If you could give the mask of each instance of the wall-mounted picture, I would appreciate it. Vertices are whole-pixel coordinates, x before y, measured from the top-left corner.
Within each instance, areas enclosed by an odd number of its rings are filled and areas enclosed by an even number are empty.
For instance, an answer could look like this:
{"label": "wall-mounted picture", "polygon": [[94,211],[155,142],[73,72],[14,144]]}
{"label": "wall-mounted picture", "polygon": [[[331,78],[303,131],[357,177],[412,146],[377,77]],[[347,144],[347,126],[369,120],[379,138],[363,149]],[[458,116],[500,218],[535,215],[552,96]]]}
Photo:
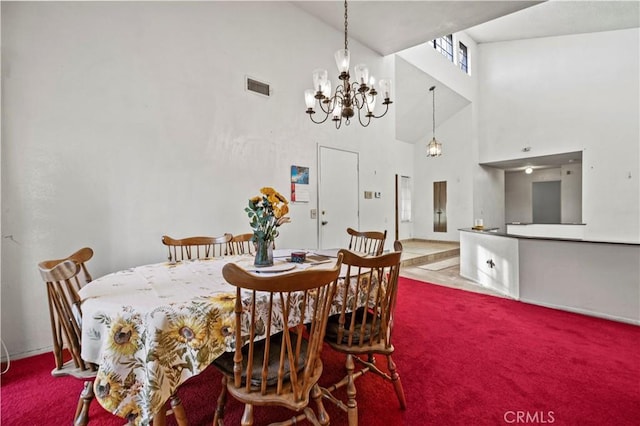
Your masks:
{"label": "wall-mounted picture", "polygon": [[291,168],[291,181],[292,183],[309,185],[309,167],[298,166],[292,165]]}

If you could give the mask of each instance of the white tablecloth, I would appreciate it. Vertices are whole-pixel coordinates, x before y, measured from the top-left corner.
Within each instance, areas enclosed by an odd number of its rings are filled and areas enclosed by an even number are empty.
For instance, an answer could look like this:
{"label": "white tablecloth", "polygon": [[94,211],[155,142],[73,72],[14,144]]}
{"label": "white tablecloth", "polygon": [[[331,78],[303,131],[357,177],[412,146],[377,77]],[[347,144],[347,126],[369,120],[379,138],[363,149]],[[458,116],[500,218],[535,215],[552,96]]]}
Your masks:
{"label": "white tablecloth", "polygon": [[[110,274],[92,281],[80,290],[82,315],[82,356],[84,360],[100,365],[94,385],[96,398],[105,409],[121,417],[132,420],[137,424],[148,424],[182,382],[204,370],[216,358],[226,351],[234,351],[234,309],[236,288],[225,282],[222,276],[222,267],[229,262],[237,263],[246,268],[252,267],[253,258],[247,255],[173,263],[162,263],[142,266]],[[330,263],[319,265],[295,265],[295,269],[332,267],[336,262],[334,258]]]}

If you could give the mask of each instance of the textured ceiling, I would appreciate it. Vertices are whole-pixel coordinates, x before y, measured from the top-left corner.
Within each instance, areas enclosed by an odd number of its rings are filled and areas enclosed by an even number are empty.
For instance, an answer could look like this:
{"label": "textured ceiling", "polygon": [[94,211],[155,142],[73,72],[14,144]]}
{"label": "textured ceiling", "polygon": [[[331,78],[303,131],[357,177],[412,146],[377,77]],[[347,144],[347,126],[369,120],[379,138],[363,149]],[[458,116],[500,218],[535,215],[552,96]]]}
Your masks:
{"label": "textured ceiling", "polygon": [[517,13],[476,26],[464,31],[478,43],[494,42],[543,37],[598,32],[640,27],[640,2],[636,1],[558,1],[552,0],[536,6],[528,8]]}
{"label": "textured ceiling", "polygon": [[[478,43],[502,41],[633,28],[640,27],[640,1],[603,0],[595,1],[564,1],[560,0],[540,1],[418,1],[352,1],[348,2],[349,18],[348,23],[349,37],[385,56],[421,44],[438,37],[463,30]],[[339,31],[344,31],[344,4],[340,1],[293,1],[292,3]]]}
{"label": "textured ceiling", "polygon": [[[354,39],[382,55],[388,55],[421,44],[438,37],[463,30],[538,3],[540,1],[349,1],[348,6],[348,34],[350,39]],[[292,3],[339,31],[344,31],[344,3],[339,1],[293,1]]]}

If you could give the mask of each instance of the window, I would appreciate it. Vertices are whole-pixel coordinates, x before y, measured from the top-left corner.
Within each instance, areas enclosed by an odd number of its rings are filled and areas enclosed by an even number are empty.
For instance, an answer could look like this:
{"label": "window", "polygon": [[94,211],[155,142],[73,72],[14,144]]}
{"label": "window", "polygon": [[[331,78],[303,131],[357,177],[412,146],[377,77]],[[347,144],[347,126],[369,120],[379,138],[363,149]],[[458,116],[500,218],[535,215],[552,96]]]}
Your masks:
{"label": "window", "polygon": [[468,74],[468,51],[466,45],[465,45],[461,42],[459,42],[459,48],[458,52],[459,64],[461,70]]}
{"label": "window", "polygon": [[[459,41],[458,37],[453,37],[452,33],[428,42],[433,46],[435,50],[439,52],[452,63],[465,73],[470,75],[469,64],[469,49],[465,44]],[[457,49],[453,46],[457,45]]]}
{"label": "window", "polygon": [[401,176],[400,185],[400,222],[410,222],[412,219],[411,192],[411,184],[410,177],[405,176]]}
{"label": "window", "polygon": [[433,39],[433,44],[434,48],[438,51],[450,61],[453,62],[453,39],[452,34],[449,34],[434,40]]}

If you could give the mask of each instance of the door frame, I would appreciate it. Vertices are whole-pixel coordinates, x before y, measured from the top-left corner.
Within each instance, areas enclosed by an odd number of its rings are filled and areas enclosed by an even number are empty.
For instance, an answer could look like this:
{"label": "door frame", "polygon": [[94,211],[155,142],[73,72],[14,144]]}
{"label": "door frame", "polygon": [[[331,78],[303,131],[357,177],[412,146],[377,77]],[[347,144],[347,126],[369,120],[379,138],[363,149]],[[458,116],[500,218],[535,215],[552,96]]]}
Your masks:
{"label": "door frame", "polygon": [[399,240],[399,181],[400,175],[396,173],[395,176],[395,219],[394,223],[395,227],[395,241]]}

